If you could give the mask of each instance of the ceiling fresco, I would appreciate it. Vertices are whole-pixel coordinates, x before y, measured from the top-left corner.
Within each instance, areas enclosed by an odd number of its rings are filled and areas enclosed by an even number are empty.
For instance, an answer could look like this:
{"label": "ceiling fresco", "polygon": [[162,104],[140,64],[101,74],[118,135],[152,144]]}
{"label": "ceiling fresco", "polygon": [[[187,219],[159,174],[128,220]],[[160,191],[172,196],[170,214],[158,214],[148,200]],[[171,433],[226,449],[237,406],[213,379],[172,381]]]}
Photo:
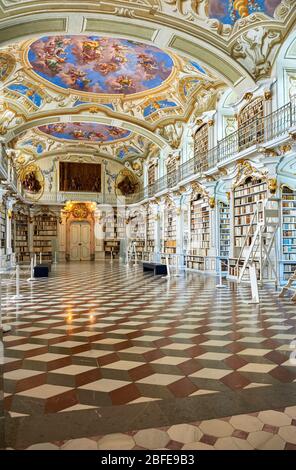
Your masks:
{"label": "ceiling fresco", "polygon": [[130,131],[115,127],[96,123],[84,122],[74,122],[72,123],[61,123],[44,125],[38,128],[41,132],[45,133],[55,138],[69,140],[74,140],[104,143],[109,143],[128,138],[131,133]]}
{"label": "ceiling fresco", "polygon": [[47,36],[39,39],[31,44],[28,51],[28,61],[34,72],[54,85],[65,89],[69,89],[98,94],[120,94],[129,95],[157,88],[172,74],[174,63],[169,55],[157,48],[129,40],[94,36],[68,36]]}
{"label": "ceiling fresco", "polygon": [[209,0],[208,7],[209,14],[209,18],[218,19],[221,23],[233,25],[238,19],[244,18],[254,13],[259,12],[264,13],[269,16],[273,17],[276,7],[281,3],[281,0]]}

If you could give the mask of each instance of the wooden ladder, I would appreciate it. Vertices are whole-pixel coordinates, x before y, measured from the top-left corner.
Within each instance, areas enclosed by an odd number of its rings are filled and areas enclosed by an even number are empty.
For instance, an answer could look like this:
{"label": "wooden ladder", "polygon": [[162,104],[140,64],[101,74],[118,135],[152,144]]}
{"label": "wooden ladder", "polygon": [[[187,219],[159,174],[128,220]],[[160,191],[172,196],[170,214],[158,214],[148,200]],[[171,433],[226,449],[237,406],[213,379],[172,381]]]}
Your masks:
{"label": "wooden ladder", "polygon": [[289,278],[286,285],[283,287],[279,295],[279,297],[284,297],[285,293],[289,291],[293,292],[293,294],[291,298],[291,300],[296,301],[296,286],[293,287],[293,283],[296,282],[296,269],[294,272]]}

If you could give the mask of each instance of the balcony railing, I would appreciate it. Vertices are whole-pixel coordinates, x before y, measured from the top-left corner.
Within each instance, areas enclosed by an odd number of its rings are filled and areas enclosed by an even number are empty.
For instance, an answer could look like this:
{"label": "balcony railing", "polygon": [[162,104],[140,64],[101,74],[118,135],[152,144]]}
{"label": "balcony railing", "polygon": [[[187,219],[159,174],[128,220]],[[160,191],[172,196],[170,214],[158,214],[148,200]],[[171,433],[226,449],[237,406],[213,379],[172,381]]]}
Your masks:
{"label": "balcony railing", "polygon": [[[209,170],[215,168],[218,164],[234,158],[241,152],[249,149],[254,146],[259,146],[272,141],[288,134],[289,130],[296,125],[296,99],[263,118],[255,118],[251,120],[239,129],[218,142],[217,146],[209,150],[200,154],[180,165],[177,171],[166,175],[157,180],[154,184],[143,189],[144,197],[151,197],[160,192],[173,188],[181,182],[193,176],[198,176]],[[138,201],[142,200],[139,196]]]}
{"label": "balcony railing", "polygon": [[218,142],[217,146],[205,152],[204,151],[180,165],[177,171],[171,172],[158,179],[151,185],[144,188],[136,194],[126,197],[117,197],[114,195],[95,193],[61,192],[57,194],[53,193],[44,194],[41,200],[45,202],[61,204],[68,200],[85,201],[97,202],[99,204],[108,204],[112,205],[121,204],[134,204],[167,190],[175,188],[178,184],[194,176],[199,176],[220,164],[238,157],[240,153],[254,147],[254,149],[281,137],[287,137],[290,129],[296,126],[296,99],[263,118],[256,118],[251,120],[239,129]]}

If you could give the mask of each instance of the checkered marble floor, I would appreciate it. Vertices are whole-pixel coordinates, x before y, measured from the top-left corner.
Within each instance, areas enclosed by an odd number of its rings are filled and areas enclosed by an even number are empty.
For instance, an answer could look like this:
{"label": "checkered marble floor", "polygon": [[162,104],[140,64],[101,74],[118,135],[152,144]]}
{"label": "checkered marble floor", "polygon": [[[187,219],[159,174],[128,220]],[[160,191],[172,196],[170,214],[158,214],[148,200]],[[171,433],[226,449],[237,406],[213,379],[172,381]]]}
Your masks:
{"label": "checkered marble floor", "polygon": [[[89,424],[88,435],[101,435],[114,432],[171,425],[258,411],[285,407],[296,404],[296,368],[290,361],[291,343],[296,337],[296,307],[289,299],[279,299],[276,291],[265,289],[260,291],[260,306],[247,305],[250,294],[248,287],[225,283],[225,289],[215,289],[215,277],[192,273],[169,280],[143,273],[139,267],[97,262],[98,263],[62,264],[54,268],[50,278],[28,282],[23,278],[21,288],[22,297],[18,302],[10,300],[14,293],[12,284],[2,286],[2,319],[13,326],[11,333],[4,336],[5,349],[4,368],[4,401],[7,414],[7,445],[24,447],[41,439],[36,430],[28,432],[32,424],[47,419],[49,429],[42,441],[63,440],[83,436],[84,428],[81,423]],[[119,416],[126,417],[123,425]],[[96,419],[100,415],[100,424]]]}

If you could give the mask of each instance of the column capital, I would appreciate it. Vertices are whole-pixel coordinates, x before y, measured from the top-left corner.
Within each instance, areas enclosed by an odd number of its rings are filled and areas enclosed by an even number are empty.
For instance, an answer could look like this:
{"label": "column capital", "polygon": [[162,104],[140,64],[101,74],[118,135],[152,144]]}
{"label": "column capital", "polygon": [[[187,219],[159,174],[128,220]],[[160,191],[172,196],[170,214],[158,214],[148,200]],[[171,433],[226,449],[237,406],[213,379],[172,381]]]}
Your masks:
{"label": "column capital", "polygon": [[0,187],[0,204],[2,203],[4,198],[8,192],[8,190],[4,188]]}
{"label": "column capital", "polygon": [[15,197],[11,196],[7,196],[6,199],[6,205],[8,210],[12,210],[12,209],[14,205],[17,201],[17,199]]}

